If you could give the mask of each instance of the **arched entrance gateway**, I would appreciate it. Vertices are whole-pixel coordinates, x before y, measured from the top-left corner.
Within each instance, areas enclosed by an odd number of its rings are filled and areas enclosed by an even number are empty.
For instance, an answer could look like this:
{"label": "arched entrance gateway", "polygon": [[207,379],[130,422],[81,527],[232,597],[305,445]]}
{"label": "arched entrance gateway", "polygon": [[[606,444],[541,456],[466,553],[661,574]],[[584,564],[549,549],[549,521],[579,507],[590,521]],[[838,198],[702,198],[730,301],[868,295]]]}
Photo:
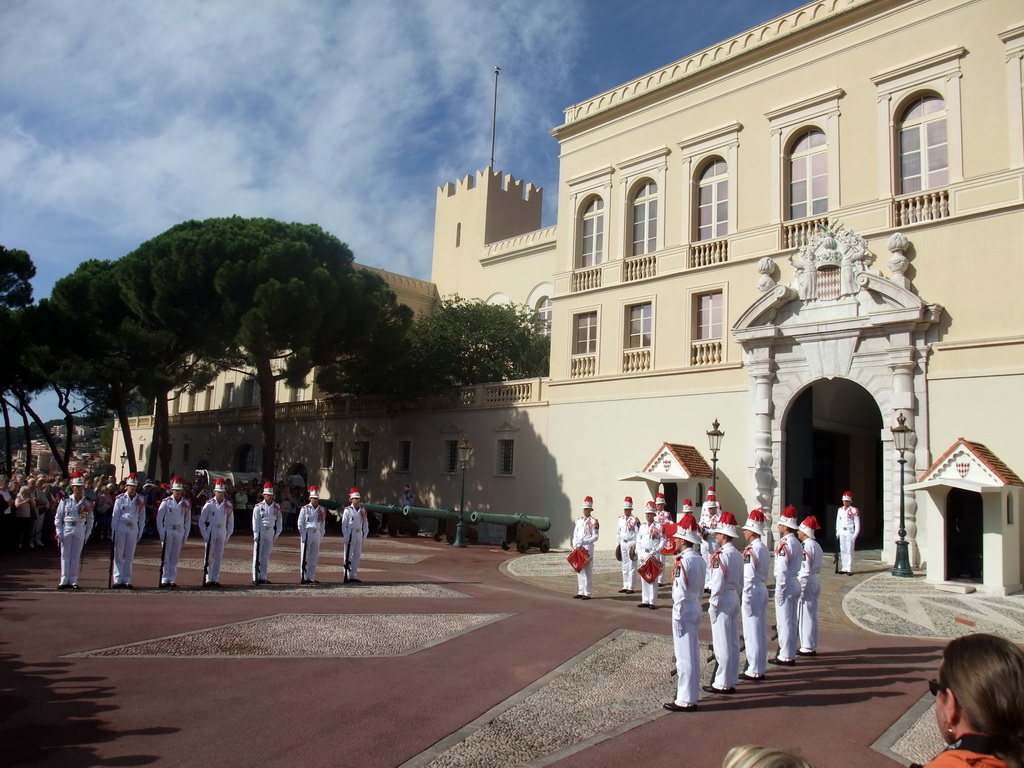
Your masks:
{"label": "arched entrance gateway", "polygon": [[[741,316],[731,331],[743,348],[750,384],[753,502],[769,508],[777,520],[777,510],[792,502],[802,514],[817,514],[827,538],[834,536],[834,513],[844,490],[851,490],[863,515],[864,534],[870,543],[881,544],[885,557],[892,561],[898,525],[900,483],[898,458],[889,430],[900,411],[917,433],[906,455],[905,481],[912,484],[918,466],[928,466],[926,346],[935,339],[941,308],[914,295],[905,276],[907,239],[897,232],[888,240],[890,279],[870,267],[875,259],[864,239],[848,229],[821,229],[789,257],[794,279],[788,284],[775,282],[776,263],[766,256],[758,262],[760,297]],[[920,564],[914,495],[905,495],[906,524],[912,563]]]}

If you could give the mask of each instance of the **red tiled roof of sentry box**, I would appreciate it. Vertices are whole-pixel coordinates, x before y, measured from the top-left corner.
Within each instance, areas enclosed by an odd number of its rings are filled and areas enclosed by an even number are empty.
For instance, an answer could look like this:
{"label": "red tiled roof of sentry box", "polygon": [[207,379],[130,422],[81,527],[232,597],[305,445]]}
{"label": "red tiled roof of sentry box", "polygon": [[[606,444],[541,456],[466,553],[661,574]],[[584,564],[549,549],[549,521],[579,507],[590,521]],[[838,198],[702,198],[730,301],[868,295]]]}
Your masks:
{"label": "red tiled roof of sentry box", "polygon": [[921,475],[919,479],[923,480],[933,473],[946,462],[953,453],[962,447],[966,448],[1002,482],[1007,485],[1024,486],[1024,481],[1014,472],[984,444],[967,440],[961,436],[954,444]]}
{"label": "red tiled roof of sentry box", "polygon": [[645,465],[649,467],[663,455],[664,451],[668,450],[684,469],[688,476],[700,478],[710,478],[712,474],[711,467],[697,449],[691,445],[675,444],[665,442]]}

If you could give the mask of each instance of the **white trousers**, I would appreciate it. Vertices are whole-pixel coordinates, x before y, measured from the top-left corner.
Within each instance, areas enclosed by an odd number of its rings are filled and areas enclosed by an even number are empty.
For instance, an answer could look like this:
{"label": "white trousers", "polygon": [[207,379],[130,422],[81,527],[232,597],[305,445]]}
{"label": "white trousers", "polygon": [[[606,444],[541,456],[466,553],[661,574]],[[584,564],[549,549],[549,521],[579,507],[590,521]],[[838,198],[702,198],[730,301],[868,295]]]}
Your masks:
{"label": "white trousers", "polygon": [[[205,583],[219,582],[219,578],[225,545],[227,538],[226,532],[224,528],[214,528],[209,531],[210,537],[208,545],[208,555],[209,563]],[[204,551],[204,557],[207,556]]]}
{"label": "white trousers", "polygon": [[637,577],[637,560],[630,560],[628,550],[631,544],[626,544],[622,546],[622,560],[621,565],[623,589],[635,590],[635,586]]}
{"label": "white trousers", "polygon": [[718,689],[734,688],[738,681],[739,669],[739,624],[740,602],[738,596],[732,593],[722,594],[719,600],[717,615],[712,624],[712,636],[714,653],[718,666],[712,685]]}
{"label": "white trousers", "polygon": [[[302,531],[302,539],[300,547],[300,576],[308,580],[314,579],[316,571],[322,537],[318,528],[308,528]],[[302,563],[305,563],[305,573],[301,574]]]}
{"label": "white trousers", "polygon": [[269,562],[275,539],[275,529],[263,530],[262,536],[258,538],[254,538],[253,561],[255,578],[259,580],[266,580],[269,566]]}
{"label": "white trousers", "polygon": [[183,528],[181,530],[167,529],[162,547],[163,569],[161,583],[176,583],[177,568],[185,532]]}
{"label": "white trousers", "polygon": [[81,553],[85,542],[84,531],[79,525],[75,533],[65,534],[60,537],[61,572],[60,585],[72,585],[77,584],[79,572]]}
{"label": "white trousers", "polygon": [[820,579],[816,577],[810,577],[802,584],[801,597],[799,603],[799,627],[800,649],[806,651],[815,651],[818,643],[818,604],[820,592]]}
{"label": "white trousers", "polygon": [[853,573],[855,544],[856,538],[852,532],[846,533],[840,529],[839,538],[841,561],[841,570],[848,573]]}
{"label": "white trousers", "polygon": [[641,592],[642,598],[641,602],[652,606],[656,604],[658,594],[658,590],[664,570],[659,572],[657,579],[653,583],[649,583],[641,578]]}
{"label": "white trousers", "polygon": [[767,650],[767,617],[768,595],[767,587],[763,584],[757,584],[750,593],[744,592],[742,603],[742,620],[745,650],[747,662],[746,674],[752,676],[760,676],[766,674]]}
{"label": "white trousers", "polygon": [[696,704],[700,696],[700,675],[699,640],[698,633],[702,615],[701,605],[697,602],[685,603],[681,605],[680,619],[673,618],[673,640],[677,674],[677,690],[674,704],[681,706]]}
{"label": "white trousers", "polygon": [[358,570],[361,557],[361,551],[363,540],[361,532],[357,533],[353,531],[350,535],[351,542],[346,542],[346,551],[347,577],[349,580],[358,578]]}
{"label": "white trousers", "polygon": [[776,584],[776,621],[778,633],[778,650],[777,657],[781,660],[795,660],[798,641],[798,622],[799,584],[796,579],[791,579],[788,584],[784,598],[779,590],[779,583]]}
{"label": "white trousers", "polygon": [[114,555],[113,584],[130,584],[132,579],[133,561],[138,541],[138,535],[135,528],[124,528],[114,533]]}

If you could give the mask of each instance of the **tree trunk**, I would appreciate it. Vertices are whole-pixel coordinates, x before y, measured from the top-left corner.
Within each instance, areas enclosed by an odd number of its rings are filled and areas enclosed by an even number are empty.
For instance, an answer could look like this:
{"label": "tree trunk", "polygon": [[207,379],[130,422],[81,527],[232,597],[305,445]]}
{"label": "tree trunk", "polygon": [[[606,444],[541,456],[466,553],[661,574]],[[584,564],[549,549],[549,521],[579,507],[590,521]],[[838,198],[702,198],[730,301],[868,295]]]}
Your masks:
{"label": "tree trunk", "polygon": [[[126,400],[121,382],[117,380],[113,386],[118,421],[121,429],[125,455],[128,462],[129,472],[133,473],[137,471],[136,466],[136,461]],[[124,475],[124,465],[122,461],[118,466]],[[111,456],[111,464],[117,457]]]}
{"label": "tree trunk", "polygon": [[3,475],[12,476],[12,447],[10,418],[6,399],[0,398],[0,409],[2,409],[4,425],[4,438],[5,445],[4,462],[2,466]]}
{"label": "tree trunk", "polygon": [[258,359],[256,363],[257,379],[260,395],[260,414],[263,437],[263,448],[261,460],[262,473],[264,478],[276,481],[276,413],[275,382],[269,359]]}
{"label": "tree trunk", "polygon": [[[23,399],[19,392],[19,399],[23,406],[22,416],[25,420],[26,434],[28,434],[28,422],[24,414],[30,415],[40,431],[43,438],[46,442],[50,449],[53,457],[60,466],[65,477],[69,476],[67,456],[63,456],[52,435],[36,412],[32,409],[27,397]],[[31,454],[29,451],[26,461],[26,471],[30,465]]]}
{"label": "tree trunk", "polygon": [[70,407],[70,392],[62,389],[55,385],[50,385],[58,397],[58,406],[64,414],[65,430],[66,434],[65,439],[65,446],[63,460],[57,458],[61,465],[65,476],[69,476],[70,463],[73,456],[73,452],[75,421],[74,415]]}
{"label": "tree trunk", "polygon": [[156,478],[158,459],[165,474],[167,470],[167,457],[165,451],[169,448],[168,437],[168,391],[160,392],[155,398],[154,407],[154,424],[151,447],[146,470],[147,475],[151,480]]}

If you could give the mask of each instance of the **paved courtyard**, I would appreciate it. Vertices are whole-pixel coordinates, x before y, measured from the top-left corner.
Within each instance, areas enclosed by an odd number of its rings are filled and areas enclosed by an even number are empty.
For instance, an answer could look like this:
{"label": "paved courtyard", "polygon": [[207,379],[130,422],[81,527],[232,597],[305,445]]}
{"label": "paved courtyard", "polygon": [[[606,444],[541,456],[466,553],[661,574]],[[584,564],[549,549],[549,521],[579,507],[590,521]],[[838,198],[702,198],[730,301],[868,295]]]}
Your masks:
{"label": "paved courtyard", "polygon": [[[941,748],[927,693],[945,639],[967,632],[990,631],[1024,642],[1024,598],[948,594],[914,579],[893,579],[874,553],[862,553],[857,576],[823,575],[820,655],[787,669],[771,668],[765,682],[743,684],[733,697],[706,697],[694,714],[669,714],[660,705],[672,697],[669,589],[663,586],[660,611],[635,610],[640,596],[619,595],[618,565],[608,552],[596,557],[595,600],[574,601],[575,577],[561,553],[519,555],[481,544],[460,551],[427,538],[372,538],[365,545],[360,584],[342,585],[341,539],[332,534],[325,542],[317,586],[299,586],[297,538],[284,536],[273,551],[270,586],[250,586],[251,550],[244,536],[231,539],[219,591],[201,590],[202,547],[192,538],[183,551],[178,591],[158,590],[159,548],[148,540],[138,550],[134,591],[106,591],[107,549],[95,543],[87,548],[79,592],[56,592],[57,550],[5,551],[0,556],[0,727],[5,765],[198,765],[410,766],[609,765],[645,757],[651,765],[717,766],[730,745],[754,742],[799,750],[817,766],[892,766],[927,760]],[[701,639],[711,641],[706,618]]]}

